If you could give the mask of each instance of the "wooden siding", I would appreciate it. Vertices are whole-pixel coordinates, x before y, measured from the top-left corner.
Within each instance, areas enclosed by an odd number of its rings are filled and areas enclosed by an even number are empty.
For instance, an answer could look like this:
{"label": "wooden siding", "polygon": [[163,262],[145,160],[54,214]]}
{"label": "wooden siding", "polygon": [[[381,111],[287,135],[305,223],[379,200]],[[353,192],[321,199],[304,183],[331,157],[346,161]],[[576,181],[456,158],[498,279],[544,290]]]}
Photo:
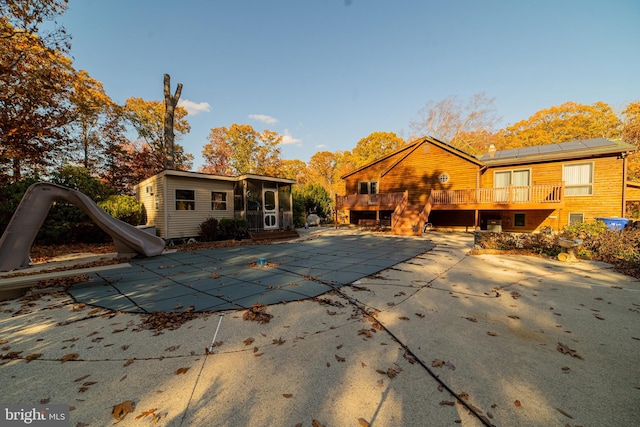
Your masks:
{"label": "wooden siding", "polygon": [[146,221],[145,225],[151,226],[155,226],[157,235],[161,237],[165,237],[165,221],[163,205],[164,199],[164,181],[156,175],[143,181],[136,186],[135,189],[137,199],[144,207],[146,217]]}
{"label": "wooden siding", "polygon": [[[419,146],[398,164],[389,170],[389,168],[400,159],[399,155],[406,156],[405,151],[373,165],[346,178],[346,190],[348,195],[356,194],[358,190],[358,183],[362,181],[378,180],[378,193],[401,193],[408,190],[409,204],[414,205],[426,204],[430,189],[456,189],[475,188],[478,166],[466,160],[430,143],[426,142]],[[449,181],[445,183],[440,182],[439,177],[446,173],[449,177]]]}

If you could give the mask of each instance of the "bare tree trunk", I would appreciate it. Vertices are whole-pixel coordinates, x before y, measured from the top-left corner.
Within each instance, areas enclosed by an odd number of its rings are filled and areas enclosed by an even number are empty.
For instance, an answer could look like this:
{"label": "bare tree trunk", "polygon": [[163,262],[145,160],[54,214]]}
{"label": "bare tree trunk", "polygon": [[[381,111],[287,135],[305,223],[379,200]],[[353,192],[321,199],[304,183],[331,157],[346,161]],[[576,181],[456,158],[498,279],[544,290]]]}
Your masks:
{"label": "bare tree trunk", "polygon": [[170,90],[170,77],[168,74],[164,74],[164,95],[165,103],[164,126],[164,148],[166,157],[165,158],[165,169],[175,169],[175,158],[174,141],[175,137],[174,130],[174,112],[181,94],[182,86],[181,82],[177,85],[176,93],[172,97]]}

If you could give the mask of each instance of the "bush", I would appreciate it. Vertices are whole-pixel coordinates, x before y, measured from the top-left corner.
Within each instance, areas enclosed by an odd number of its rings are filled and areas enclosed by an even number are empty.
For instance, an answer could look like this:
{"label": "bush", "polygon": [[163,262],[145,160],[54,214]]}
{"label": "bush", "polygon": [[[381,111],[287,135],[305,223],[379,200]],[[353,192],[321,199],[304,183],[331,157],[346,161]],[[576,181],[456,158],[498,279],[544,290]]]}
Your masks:
{"label": "bush", "polygon": [[218,234],[219,223],[217,219],[211,217],[206,220],[199,225],[199,229],[198,233],[202,240],[208,242],[215,241],[219,233]]}
{"label": "bush", "polygon": [[98,206],[113,217],[132,225],[140,225],[143,220],[144,213],[143,206],[134,197],[126,195],[113,195],[98,203]]}
{"label": "bush", "polygon": [[242,218],[233,219],[235,218],[224,218],[219,220],[219,227],[221,235],[221,239],[232,239],[241,240],[248,236],[249,220]]}

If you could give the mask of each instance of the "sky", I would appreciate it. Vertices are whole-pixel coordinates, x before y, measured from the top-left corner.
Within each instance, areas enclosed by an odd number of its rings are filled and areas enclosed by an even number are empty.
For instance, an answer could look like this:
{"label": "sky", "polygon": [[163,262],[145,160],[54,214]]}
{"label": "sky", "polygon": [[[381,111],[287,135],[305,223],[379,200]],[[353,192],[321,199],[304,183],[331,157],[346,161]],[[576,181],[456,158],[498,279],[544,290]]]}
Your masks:
{"label": "sky", "polygon": [[171,75],[172,94],[182,82],[181,105],[188,110],[191,132],[178,142],[195,157],[194,170],[202,164],[201,152],[211,128],[247,123],[259,132],[268,129],[283,136],[282,158],[307,161],[318,151],[352,150],[359,140],[374,132],[393,132],[405,138],[411,134],[410,124],[428,102],[456,96],[462,102],[481,92],[493,99],[502,127],[526,119],[539,110],[571,101],[589,105],[601,100],[619,112],[629,103],[640,99],[640,0],[201,0],[69,0],[68,9],[59,21],[73,37],[71,54],[76,69],[83,69],[102,84],[108,96],[122,105],[129,96],[163,101],[163,74]]}

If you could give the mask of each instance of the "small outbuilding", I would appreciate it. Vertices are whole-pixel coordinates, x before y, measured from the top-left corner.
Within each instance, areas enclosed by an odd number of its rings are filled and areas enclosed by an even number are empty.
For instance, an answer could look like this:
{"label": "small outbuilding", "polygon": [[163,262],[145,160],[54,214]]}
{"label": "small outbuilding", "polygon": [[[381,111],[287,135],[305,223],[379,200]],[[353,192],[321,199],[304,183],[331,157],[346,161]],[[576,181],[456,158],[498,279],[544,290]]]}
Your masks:
{"label": "small outbuilding", "polygon": [[155,228],[155,233],[166,240],[186,239],[198,236],[199,224],[210,218],[243,218],[249,220],[249,233],[259,233],[268,231],[293,230],[292,189],[295,180],[249,174],[236,177],[214,175],[196,172],[171,170],[166,170],[139,183],[135,188],[136,198],[144,207],[146,215],[146,227]]}

